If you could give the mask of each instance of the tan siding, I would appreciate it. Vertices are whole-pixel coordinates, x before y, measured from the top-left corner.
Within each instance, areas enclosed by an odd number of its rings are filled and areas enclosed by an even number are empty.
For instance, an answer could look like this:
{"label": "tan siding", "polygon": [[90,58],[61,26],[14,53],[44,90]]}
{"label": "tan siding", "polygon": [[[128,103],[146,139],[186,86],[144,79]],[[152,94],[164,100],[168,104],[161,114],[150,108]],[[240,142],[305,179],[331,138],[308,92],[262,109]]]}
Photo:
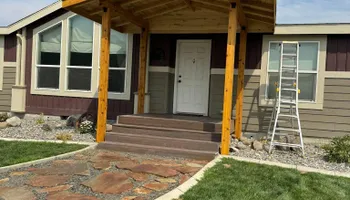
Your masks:
{"label": "tan siding", "polygon": [[150,72],[149,75],[149,83],[150,103],[150,112],[153,113],[167,113],[172,112],[172,105],[170,105],[172,101],[172,96],[170,96],[171,91],[173,91],[173,84],[174,78],[171,74],[163,72]]}
{"label": "tan siding", "polygon": [[4,69],[3,82],[3,89],[4,90],[0,91],[0,112],[9,112],[11,108],[11,103],[12,87],[15,83],[15,68],[13,67],[6,67],[5,65]]}
{"label": "tan siding", "polygon": [[[350,79],[337,79],[325,78],[324,108],[322,110],[304,109],[300,109],[300,115],[302,128],[304,136],[321,137],[332,137],[344,135],[350,133]],[[244,94],[243,117],[243,130],[246,132],[261,132],[266,133],[267,131],[271,114],[271,108],[258,106],[259,76],[245,76],[246,82],[246,88]],[[210,95],[211,99],[210,104],[210,116],[218,118],[222,118],[221,117],[223,87],[224,75],[212,75],[211,81],[211,91]],[[235,93],[233,99],[233,111],[235,104]],[[233,115],[236,114],[234,110]]]}

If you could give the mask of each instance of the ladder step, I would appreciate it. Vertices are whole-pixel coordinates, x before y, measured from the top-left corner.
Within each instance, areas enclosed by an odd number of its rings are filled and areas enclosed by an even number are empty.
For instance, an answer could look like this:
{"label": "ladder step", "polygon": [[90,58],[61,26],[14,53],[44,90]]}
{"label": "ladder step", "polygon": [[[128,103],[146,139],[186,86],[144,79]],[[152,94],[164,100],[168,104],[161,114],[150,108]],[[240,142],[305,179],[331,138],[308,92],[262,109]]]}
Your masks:
{"label": "ladder step", "polygon": [[296,77],[281,77],[282,80],[296,80]]}
{"label": "ladder step", "polygon": [[283,131],[294,132],[298,132],[299,134],[299,129],[285,128],[276,127],[275,131]]}
{"label": "ladder step", "polygon": [[[287,136],[291,134],[285,133],[276,133],[275,131],[275,136]],[[272,135],[272,132],[268,132],[268,135]],[[267,139],[272,139],[270,138],[269,138]]]}
{"label": "ladder step", "polygon": [[282,56],[286,56],[295,57],[297,56],[297,54],[289,53],[283,53]]}
{"label": "ladder step", "polygon": [[291,91],[296,92],[297,90],[293,88],[281,88],[282,91]]}
{"label": "ladder step", "polygon": [[298,67],[295,65],[282,65],[282,69],[285,68],[292,68],[294,70]]}
{"label": "ladder step", "polygon": [[278,146],[293,147],[297,147],[302,148],[302,145],[300,144],[296,144],[284,143],[278,142],[274,142],[273,141],[272,146]]}
{"label": "ladder step", "polygon": [[279,114],[279,117],[283,117],[296,118],[297,120],[298,116],[294,115],[283,114]]}

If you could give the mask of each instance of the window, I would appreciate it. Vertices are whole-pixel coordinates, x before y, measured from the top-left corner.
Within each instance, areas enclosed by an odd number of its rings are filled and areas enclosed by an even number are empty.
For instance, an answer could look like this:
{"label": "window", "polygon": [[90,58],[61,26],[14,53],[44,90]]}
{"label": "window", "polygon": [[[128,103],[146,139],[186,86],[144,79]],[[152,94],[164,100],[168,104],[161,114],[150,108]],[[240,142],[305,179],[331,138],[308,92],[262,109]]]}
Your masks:
{"label": "window", "polygon": [[69,40],[68,45],[69,45],[67,73],[67,90],[77,90],[90,91],[91,89],[92,57],[93,59],[93,22],[87,19],[80,16],[76,16],[69,18]]}
{"label": "window", "polygon": [[[318,77],[318,66],[319,42],[299,41],[299,53],[298,60],[293,57],[289,58],[285,58],[284,63],[294,65],[299,64],[299,88],[301,91],[299,95],[299,101],[316,102],[317,75]],[[276,94],[276,87],[274,83],[278,81],[278,70],[280,66],[281,58],[281,42],[270,42],[269,49],[268,67],[267,74],[267,88],[266,95],[268,99],[274,99]],[[284,53],[295,52],[290,46],[286,45],[284,47]]]}
{"label": "window", "polygon": [[125,80],[127,64],[127,56],[128,49],[127,51],[128,38],[126,34],[123,34],[113,30],[111,32],[110,54],[110,58],[109,79],[109,92],[118,93],[124,93],[125,89]]}
{"label": "window", "polygon": [[60,71],[61,59],[61,42],[62,24],[60,23],[43,31],[38,34],[38,48],[36,64],[36,68],[37,78],[36,87],[38,88],[55,89],[59,89],[59,81],[60,77],[59,75]]}

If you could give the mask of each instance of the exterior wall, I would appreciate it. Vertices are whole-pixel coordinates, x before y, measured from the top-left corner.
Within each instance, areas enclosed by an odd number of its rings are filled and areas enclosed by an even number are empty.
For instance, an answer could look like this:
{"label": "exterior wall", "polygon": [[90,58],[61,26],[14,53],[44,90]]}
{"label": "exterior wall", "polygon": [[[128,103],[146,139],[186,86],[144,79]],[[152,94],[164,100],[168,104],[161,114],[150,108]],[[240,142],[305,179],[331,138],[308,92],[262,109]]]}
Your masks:
{"label": "exterior wall", "polygon": [[5,38],[5,43],[4,60],[6,62],[16,62],[16,55],[17,43],[17,39],[16,32],[15,32],[8,35],[6,35]]}
{"label": "exterior wall", "polygon": [[166,72],[150,72],[149,75],[149,82],[150,104],[150,112],[153,113],[171,113],[172,111],[172,98],[174,82],[174,75],[170,73]]}
{"label": "exterior wall", "polygon": [[0,112],[9,112],[11,108],[11,102],[12,86],[15,85],[16,72],[16,68],[12,66],[6,66],[5,64],[3,71],[3,84],[2,89],[0,92]]}
{"label": "exterior wall", "polygon": [[346,71],[346,72],[350,71],[350,34],[345,34],[347,35],[328,35],[327,46],[327,64],[326,71]]}
{"label": "exterior wall", "polygon": [[[97,113],[97,106],[98,102],[96,98],[81,98],[56,96],[34,95],[30,93],[32,66],[33,33],[33,29],[42,25],[53,19],[66,13],[66,10],[61,9],[43,18],[28,26],[27,30],[26,75],[27,94],[26,105],[26,112],[39,114],[42,113],[49,115],[66,116],[74,114],[80,114],[86,112]],[[116,116],[124,114],[133,114],[134,95],[130,95],[130,100],[108,100],[108,111],[107,115],[108,119],[116,119]],[[139,58],[139,44],[140,40],[139,35],[134,35],[133,42],[132,76],[131,77],[131,94],[137,91],[137,86]]]}

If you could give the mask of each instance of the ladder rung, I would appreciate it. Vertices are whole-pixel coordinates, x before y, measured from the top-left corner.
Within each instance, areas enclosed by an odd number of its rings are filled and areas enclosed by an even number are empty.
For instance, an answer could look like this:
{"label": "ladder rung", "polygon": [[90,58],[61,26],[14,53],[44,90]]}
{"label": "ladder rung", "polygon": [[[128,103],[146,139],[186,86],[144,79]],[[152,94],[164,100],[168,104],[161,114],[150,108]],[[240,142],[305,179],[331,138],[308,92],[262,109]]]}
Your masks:
{"label": "ladder rung", "polygon": [[284,128],[276,127],[275,130],[278,131],[283,131],[294,132],[298,132],[299,134],[299,129]]}
{"label": "ladder rung", "polygon": [[296,80],[296,77],[281,77],[282,80]]}
{"label": "ladder rung", "polygon": [[276,142],[272,142],[273,147],[274,146],[278,146],[293,147],[297,147],[302,148],[302,145],[300,144],[294,144],[286,143]]}
{"label": "ladder rung", "polygon": [[298,116],[294,115],[283,114],[279,114],[279,117],[287,117],[294,118],[298,118]]}
{"label": "ladder rung", "polygon": [[[285,133],[276,133],[275,131],[275,136],[287,136],[291,134]],[[272,135],[272,132],[268,132],[268,135]],[[270,137],[269,139],[271,139]]]}
{"label": "ladder rung", "polygon": [[294,65],[282,65],[282,69],[285,68],[292,68],[293,70],[298,66]]}
{"label": "ladder rung", "polygon": [[287,101],[282,101],[279,103],[283,104],[296,105],[296,103],[295,102]]}
{"label": "ladder rung", "polygon": [[285,53],[283,53],[282,56],[290,56],[294,57],[295,56],[296,58],[297,54]]}
{"label": "ladder rung", "polygon": [[293,88],[281,88],[282,91],[292,91],[296,92],[297,90]]}

